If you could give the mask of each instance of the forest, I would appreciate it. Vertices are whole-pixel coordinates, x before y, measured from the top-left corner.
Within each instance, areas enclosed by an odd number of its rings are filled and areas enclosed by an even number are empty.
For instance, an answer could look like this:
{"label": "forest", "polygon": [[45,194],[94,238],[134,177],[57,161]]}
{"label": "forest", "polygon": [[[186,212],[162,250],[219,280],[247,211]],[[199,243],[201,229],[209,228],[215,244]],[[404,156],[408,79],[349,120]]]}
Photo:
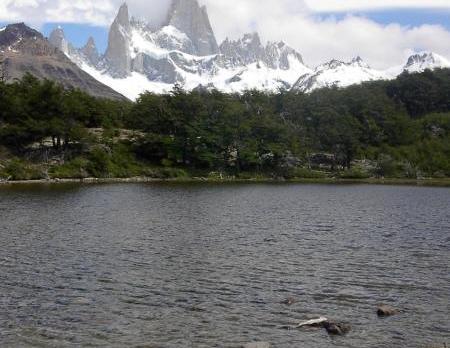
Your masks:
{"label": "forest", "polygon": [[367,178],[450,178],[450,69],[441,69],[417,74],[404,73],[395,80],[370,82],[345,88],[329,88],[317,90],[309,94],[282,90],[272,94],[251,90],[241,94],[225,94],[215,90],[198,89],[188,93],[178,85],[167,95],[142,94],[136,102],[96,99],[78,90],[66,89],[48,80],[41,81],[30,75],[12,83],[0,82],[0,180],[20,180],[66,178],[116,178],[143,177],[169,179],[204,178],[223,180],[264,178],[280,180],[334,178],[362,179]]}

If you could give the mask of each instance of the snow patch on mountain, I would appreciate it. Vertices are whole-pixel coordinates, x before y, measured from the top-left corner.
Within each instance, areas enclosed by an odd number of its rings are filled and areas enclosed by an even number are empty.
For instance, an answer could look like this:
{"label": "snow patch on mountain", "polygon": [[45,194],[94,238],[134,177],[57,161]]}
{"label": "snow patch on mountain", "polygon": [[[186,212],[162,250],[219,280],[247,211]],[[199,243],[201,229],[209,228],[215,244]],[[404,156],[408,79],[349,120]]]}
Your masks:
{"label": "snow patch on mountain", "polygon": [[148,91],[158,94],[162,94],[169,93],[173,88],[173,84],[166,84],[159,82],[151,82],[145,75],[135,72],[124,78],[115,78],[104,71],[103,72],[87,64],[83,63],[81,67],[84,71],[100,82],[110,87],[119,93],[131,100],[136,100],[143,92]]}

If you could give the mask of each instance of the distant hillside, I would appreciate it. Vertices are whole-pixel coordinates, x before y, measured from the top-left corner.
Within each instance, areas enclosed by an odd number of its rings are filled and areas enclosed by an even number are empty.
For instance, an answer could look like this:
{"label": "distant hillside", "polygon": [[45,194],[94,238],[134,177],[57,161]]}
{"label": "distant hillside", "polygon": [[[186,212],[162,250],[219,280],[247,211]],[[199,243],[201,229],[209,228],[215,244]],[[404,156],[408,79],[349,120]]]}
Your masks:
{"label": "distant hillside", "polygon": [[59,83],[68,88],[77,88],[82,90],[93,96],[114,99],[126,99],[122,95],[98,81],[82,70],[74,63],[61,51],[53,46],[37,31],[29,28],[24,23],[9,25],[0,31],[0,61],[3,61],[2,70],[6,81],[12,81],[16,79],[21,79],[26,73],[30,73],[40,79],[48,79]]}

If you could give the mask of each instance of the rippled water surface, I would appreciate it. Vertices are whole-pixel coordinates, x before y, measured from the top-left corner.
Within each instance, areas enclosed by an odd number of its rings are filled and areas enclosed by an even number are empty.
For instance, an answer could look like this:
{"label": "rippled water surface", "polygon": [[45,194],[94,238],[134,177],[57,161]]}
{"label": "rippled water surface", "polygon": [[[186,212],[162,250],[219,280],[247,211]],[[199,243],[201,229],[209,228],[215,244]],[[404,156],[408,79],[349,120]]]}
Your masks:
{"label": "rippled water surface", "polygon": [[[128,184],[89,186],[78,185],[9,187],[0,187],[0,347],[7,347],[217,347],[240,347],[244,342],[269,341],[275,347],[323,348],[328,347],[404,347],[413,348],[450,342],[450,190],[446,188],[308,185],[163,185]],[[334,338],[322,330],[289,330],[285,328],[317,314],[351,323],[353,328],[347,336]],[[402,309],[401,315],[378,320],[375,310],[381,301]],[[292,296],[298,301],[289,307],[279,302]]]}

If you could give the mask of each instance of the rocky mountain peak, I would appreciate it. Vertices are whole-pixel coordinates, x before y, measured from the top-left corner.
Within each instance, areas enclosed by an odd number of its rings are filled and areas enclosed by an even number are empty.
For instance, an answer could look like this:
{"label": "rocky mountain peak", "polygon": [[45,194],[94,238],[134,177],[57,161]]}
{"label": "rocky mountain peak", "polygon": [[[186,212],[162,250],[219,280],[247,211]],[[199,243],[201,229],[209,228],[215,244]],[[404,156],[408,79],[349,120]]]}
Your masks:
{"label": "rocky mountain peak", "polygon": [[335,59],[333,59],[328,62],[318,67],[316,70],[324,70],[335,69],[341,66],[345,65],[345,62]]}
{"label": "rocky mountain peak", "polygon": [[411,56],[409,58],[407,62],[406,66],[410,66],[414,64],[423,62],[428,61],[434,62],[435,60],[433,54],[429,52],[421,52],[423,53],[418,53]]}
{"label": "rocky mountain peak", "polygon": [[130,20],[128,7],[127,3],[123,3],[119,9],[119,10],[114,22],[115,24],[120,25],[126,30],[129,30],[130,28]]}
{"label": "rocky mountain peak", "polygon": [[265,52],[265,61],[267,65],[275,69],[290,70],[292,64],[297,64],[304,65],[303,58],[297,51],[282,41],[278,42],[269,42],[266,47]]}
{"label": "rocky mountain peak", "polygon": [[360,67],[369,69],[370,67],[360,56],[356,56],[358,57],[353,58],[351,62],[347,64],[349,64]]}
{"label": "rocky mountain peak", "polygon": [[227,39],[220,45],[220,51],[221,53],[231,66],[246,65],[254,63],[259,61],[263,59],[264,53],[264,47],[262,46],[260,38],[258,33],[248,33],[238,40],[234,41]]}
{"label": "rocky mountain peak", "polygon": [[337,68],[346,66],[351,67],[356,67],[370,69],[369,65],[366,64],[360,56],[354,57],[351,61],[347,62],[335,59],[333,59],[327,63],[323,64],[316,68],[317,71],[330,70],[337,69]]}
{"label": "rocky mountain peak", "polygon": [[220,46],[220,51],[229,65],[233,66],[246,65],[252,64],[256,62],[260,62],[264,63],[266,67],[273,69],[278,69],[287,70],[291,68],[291,64],[303,65],[303,60],[301,55],[283,42],[268,42],[266,46],[262,45],[261,38],[257,32],[245,34],[242,38],[236,41],[232,41],[227,38]]}
{"label": "rocky mountain peak", "polygon": [[35,57],[39,57],[57,55],[61,53],[54,48],[54,47],[50,45],[48,41],[44,38],[42,34],[22,23],[9,25],[0,32],[0,52],[4,53],[8,52]]}
{"label": "rocky mountain peak", "polygon": [[88,40],[85,46],[86,47],[96,48],[96,46],[94,38],[91,35],[88,39]]}
{"label": "rocky mountain peak", "polygon": [[354,58],[353,57],[352,62],[354,64],[362,64],[363,62],[362,58],[359,56],[358,56]]}
{"label": "rocky mountain peak", "polygon": [[49,37],[49,41],[51,45],[58,49],[66,54],[70,53],[69,52],[69,45],[65,37],[65,34],[63,29],[59,26],[58,27],[54,29],[51,33]]}
{"label": "rocky mountain peak", "polygon": [[42,34],[35,30],[27,26],[23,23],[19,23],[15,24],[12,24],[5,27],[0,33],[0,46],[10,46],[16,44],[20,41],[26,39],[43,39]]}
{"label": "rocky mountain peak", "polygon": [[417,53],[410,56],[404,68],[405,71],[414,72],[421,72],[427,69],[430,69],[450,67],[450,61],[443,57],[435,53],[431,52],[420,52],[422,53]]}
{"label": "rocky mountain peak", "polygon": [[[0,30],[0,50],[2,57],[6,63],[4,67],[7,79],[11,81],[22,78],[27,73],[31,73],[39,79],[48,79],[56,82],[67,88],[78,88],[94,96],[116,99],[124,99],[124,97],[114,91],[96,80],[77,66],[69,57],[51,44],[43,35],[21,23],[7,26],[4,30]],[[63,31],[59,28],[54,34],[54,38],[64,39]]]}
{"label": "rocky mountain peak", "polygon": [[261,46],[261,40],[259,34],[256,32],[252,32],[254,33],[245,33],[241,41],[245,46],[251,46],[255,47],[257,46]]}
{"label": "rocky mountain peak", "polygon": [[199,56],[206,56],[216,54],[220,51],[210,22],[206,7],[204,6],[200,6],[197,0],[172,0],[166,23],[167,26],[172,26],[176,28],[181,32],[186,34],[192,42],[195,49],[195,54]]}
{"label": "rocky mountain peak", "polygon": [[116,17],[110,28],[108,40],[108,46],[105,54],[105,58],[108,64],[108,70],[113,77],[125,77],[129,75],[131,71],[131,57],[130,52],[131,30],[130,20],[127,3],[124,3],[120,8]]}
{"label": "rocky mountain peak", "polygon": [[90,65],[95,66],[98,64],[100,57],[99,59],[99,54],[94,40],[93,37],[89,37],[89,38],[86,44],[80,49],[80,53],[85,57],[87,61]]}

